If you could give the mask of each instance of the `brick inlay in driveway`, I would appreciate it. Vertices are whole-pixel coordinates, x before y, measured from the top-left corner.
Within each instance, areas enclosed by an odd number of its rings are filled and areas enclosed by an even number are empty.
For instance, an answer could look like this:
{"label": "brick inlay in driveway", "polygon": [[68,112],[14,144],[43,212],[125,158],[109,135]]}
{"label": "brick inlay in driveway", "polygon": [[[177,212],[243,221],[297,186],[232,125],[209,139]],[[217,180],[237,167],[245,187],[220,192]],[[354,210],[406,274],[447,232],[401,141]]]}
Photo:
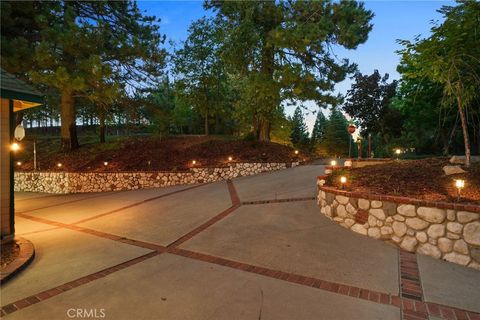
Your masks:
{"label": "brick inlay in driveway", "polygon": [[[237,260],[220,257],[221,254],[213,255],[197,252],[199,250],[189,250],[178,247],[220,221],[228,221],[232,218],[236,218],[237,214],[231,214],[243,204],[278,203],[297,201],[310,201],[314,198],[300,196],[288,199],[248,201],[241,203],[232,181],[227,181],[226,185],[228,189],[232,205],[224,211],[225,207],[212,213],[223,211],[201,224],[169,244],[168,249],[164,246],[149,242],[136,240],[109,233],[94,230],[73,224],[56,222],[36,216],[21,214],[25,218],[55,226],[135,246],[155,250],[153,252],[63,284],[6,305],[1,310],[1,316],[37,303],[59,294],[113,273],[165,252],[195,260],[201,261],[260,275],[281,281],[292,283],[380,304],[395,306],[401,309],[402,319],[427,319],[428,315],[434,316],[445,319],[480,319],[480,314],[436,303],[424,302],[423,298],[421,282],[418,272],[415,255],[400,252],[399,266],[400,272],[400,293],[388,293],[370,289],[369,284],[361,283],[365,288],[360,287],[354,283],[347,285],[335,281],[343,281],[335,279],[324,280],[321,274],[314,276],[305,272],[286,272],[275,266],[265,267],[250,263],[240,262],[244,259]],[[103,216],[118,212],[118,209],[101,214]],[[92,220],[87,218],[81,221]],[[223,218],[232,215],[227,219]]]}

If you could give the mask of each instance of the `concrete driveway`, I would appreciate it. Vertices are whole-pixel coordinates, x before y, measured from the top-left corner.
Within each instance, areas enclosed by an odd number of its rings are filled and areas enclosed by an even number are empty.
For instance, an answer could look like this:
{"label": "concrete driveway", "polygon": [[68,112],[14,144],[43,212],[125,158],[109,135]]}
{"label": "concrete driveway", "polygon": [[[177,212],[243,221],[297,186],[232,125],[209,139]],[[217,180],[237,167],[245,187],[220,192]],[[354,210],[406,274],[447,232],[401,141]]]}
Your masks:
{"label": "concrete driveway", "polygon": [[[9,319],[329,319],[480,319],[480,272],[427,257],[401,252],[397,248],[344,229],[322,216],[315,202],[316,176],[323,173],[323,165],[311,165],[211,184],[96,194],[54,195],[16,193],[16,234],[34,242],[37,253],[32,265],[1,287],[2,317]],[[409,290],[417,291],[417,299],[408,295]]]}

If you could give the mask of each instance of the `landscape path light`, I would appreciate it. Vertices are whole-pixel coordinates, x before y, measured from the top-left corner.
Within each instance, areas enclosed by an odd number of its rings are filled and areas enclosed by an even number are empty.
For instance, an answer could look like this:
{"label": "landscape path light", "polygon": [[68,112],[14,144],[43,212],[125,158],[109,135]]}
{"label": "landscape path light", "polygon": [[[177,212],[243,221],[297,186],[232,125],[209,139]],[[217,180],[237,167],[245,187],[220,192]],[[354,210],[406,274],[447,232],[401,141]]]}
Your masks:
{"label": "landscape path light", "polygon": [[401,149],[397,148],[396,150],[395,148],[395,152],[397,159],[398,160],[401,153]]}
{"label": "landscape path light", "polygon": [[464,187],[465,185],[465,181],[462,179],[456,179],[455,182],[455,186],[457,189],[457,201],[461,200],[460,199],[461,191]]}
{"label": "landscape path light", "polygon": [[345,185],[347,181],[347,178],[345,176],[341,176],[340,179],[341,185],[341,189],[345,189]]}
{"label": "landscape path light", "polygon": [[60,168],[62,167],[62,163],[57,163],[57,167]]}
{"label": "landscape path light", "polygon": [[300,151],[296,150],[293,152],[297,155],[300,153],[298,152]]}
{"label": "landscape path light", "polygon": [[332,160],[330,164],[331,164],[331,166],[335,167],[337,164],[336,160]]}
{"label": "landscape path light", "polygon": [[104,164],[104,166],[108,166],[108,162],[106,161],[102,164]]}
{"label": "landscape path light", "polygon": [[192,163],[192,165],[195,165],[196,164],[196,160],[193,160]]}
{"label": "landscape path light", "polygon": [[232,156],[228,157],[228,161],[232,161],[234,159],[231,157]]}

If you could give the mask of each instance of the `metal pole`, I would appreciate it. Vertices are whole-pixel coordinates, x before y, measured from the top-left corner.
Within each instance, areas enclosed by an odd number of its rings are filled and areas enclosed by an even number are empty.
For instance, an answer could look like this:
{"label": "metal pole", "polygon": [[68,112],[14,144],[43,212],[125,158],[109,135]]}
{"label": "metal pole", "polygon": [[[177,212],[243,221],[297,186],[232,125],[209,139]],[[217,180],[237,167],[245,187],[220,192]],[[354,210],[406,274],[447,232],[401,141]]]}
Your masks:
{"label": "metal pole", "polygon": [[36,150],[36,141],[35,139],[33,143],[34,151],[33,149],[34,159],[34,171],[38,170],[37,169],[37,165]]}
{"label": "metal pole", "polygon": [[349,139],[349,158],[351,158],[351,142],[352,138],[350,134]]}

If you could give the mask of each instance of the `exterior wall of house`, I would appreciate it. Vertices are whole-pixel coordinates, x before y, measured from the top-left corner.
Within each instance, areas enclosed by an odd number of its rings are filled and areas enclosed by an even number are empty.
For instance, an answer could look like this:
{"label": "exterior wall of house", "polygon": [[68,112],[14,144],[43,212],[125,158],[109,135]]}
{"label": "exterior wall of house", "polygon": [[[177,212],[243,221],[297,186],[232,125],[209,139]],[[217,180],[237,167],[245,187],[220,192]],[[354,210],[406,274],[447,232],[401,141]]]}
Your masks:
{"label": "exterior wall of house", "polygon": [[2,241],[7,240],[13,235],[14,231],[11,224],[11,213],[13,209],[11,205],[11,188],[10,190],[11,182],[10,159],[10,114],[9,101],[6,99],[1,99],[0,116],[0,142],[1,146],[0,159],[0,213],[1,219],[0,223],[1,229],[1,237]]}

